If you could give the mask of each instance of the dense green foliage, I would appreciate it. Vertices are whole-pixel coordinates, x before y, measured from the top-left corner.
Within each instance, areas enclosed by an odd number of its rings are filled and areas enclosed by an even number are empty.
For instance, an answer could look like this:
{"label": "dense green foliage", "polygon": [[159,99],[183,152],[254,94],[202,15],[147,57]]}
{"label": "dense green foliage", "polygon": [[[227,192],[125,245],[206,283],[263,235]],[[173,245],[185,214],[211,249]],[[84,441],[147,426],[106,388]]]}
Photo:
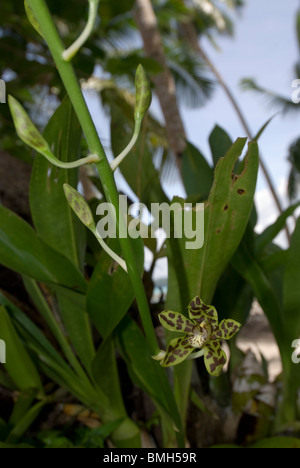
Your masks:
{"label": "dense green foliage", "polygon": [[[205,156],[189,142],[176,162],[187,199],[169,200],[162,183],[163,167],[166,163],[176,166],[175,159],[168,159],[170,143],[164,127],[150,114],[145,118],[150,102],[150,90],[147,79],[161,73],[161,65],[135,45],[140,41],[133,14],[134,2],[126,0],[102,0],[99,5],[96,27],[71,64],[62,59],[63,44],[69,47],[85,27],[89,2],[82,0],[65,2],[28,0],[26,11],[19,0],[1,4],[0,47],[0,73],[6,80],[10,107],[1,104],[0,125],[0,160],[4,151],[12,154],[10,170],[14,171],[14,158],[22,159],[32,168],[29,191],[30,219],[23,219],[4,205],[0,204],[0,264],[3,271],[22,279],[22,298],[17,290],[11,295],[0,285],[0,339],[6,342],[7,362],[0,367],[0,389],[9,401],[9,413],[0,406],[0,447],[104,447],[108,437],[116,447],[140,447],[147,433],[162,447],[183,447],[187,438],[196,447],[206,446],[206,438],[197,437],[195,420],[188,409],[192,407],[199,421],[225,425],[226,413],[236,420],[235,430],[229,438],[214,436],[207,440],[259,447],[299,447],[299,368],[292,360],[292,342],[300,336],[300,268],[300,223],[296,222],[290,245],[284,250],[273,242],[300,204],[291,205],[272,225],[259,235],[255,231],[257,220],[254,201],[259,163],[258,142],[239,138],[234,142],[220,126],[213,128],[209,140],[211,154]],[[195,296],[217,308],[220,324],[233,336],[240,324],[245,325],[255,298],[259,302],[270,324],[280,351],[283,370],[276,384],[270,384],[267,368],[262,365],[259,373],[245,371],[245,356],[237,347],[236,336],[229,343],[231,358],[227,369],[212,376],[206,372],[202,358],[184,361],[166,370],[153,356],[173,342],[172,327],[161,337],[159,314],[164,310],[181,312],[175,317],[188,317],[187,308]],[[195,250],[186,249],[188,237],[177,238],[171,225],[171,237],[159,247],[156,239],[109,239],[106,246],[95,232],[96,209],[100,199],[111,202],[118,212],[118,194],[114,175],[84,101],[78,80],[87,81],[100,64],[106,79],[94,78],[95,87],[110,120],[112,153],[116,159],[121,154],[120,170],[135,197],[151,211],[151,203],[204,203],[204,246]],[[153,1],[173,77],[188,101],[195,92],[201,105],[209,98],[214,85],[205,65],[180,39],[180,22],[193,20],[198,34],[214,34],[218,29],[231,33],[232,27],[227,11],[212,2],[214,16],[181,0]],[[153,270],[161,257],[168,260],[168,296],[153,304]],[[67,164],[91,154],[96,157],[84,172]],[[145,271],[145,247],[153,254],[151,271]],[[58,407],[63,407],[64,423],[52,422]],[[41,97],[45,100],[41,109],[53,108],[52,116],[40,115]],[[133,135],[137,136],[128,155],[123,153]],[[269,384],[275,396],[270,400],[263,397]],[[132,394],[139,395],[142,409],[134,406]],[[87,196],[84,177],[93,196]],[[254,424],[243,426],[248,416]],[[217,352],[224,353],[218,343]],[[162,164],[157,165],[158,153]]]}

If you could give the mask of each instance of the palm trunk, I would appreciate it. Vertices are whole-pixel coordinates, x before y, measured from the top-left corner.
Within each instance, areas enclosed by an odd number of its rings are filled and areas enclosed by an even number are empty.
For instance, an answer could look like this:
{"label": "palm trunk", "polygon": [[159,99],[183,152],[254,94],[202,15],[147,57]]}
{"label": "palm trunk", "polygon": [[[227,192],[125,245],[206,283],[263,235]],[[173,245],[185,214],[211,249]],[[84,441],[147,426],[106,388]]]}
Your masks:
{"label": "palm trunk", "polygon": [[147,56],[157,61],[162,68],[161,72],[152,76],[152,80],[155,86],[155,91],[158,97],[163,114],[165,119],[167,135],[170,147],[175,154],[178,166],[180,167],[180,158],[186,147],[186,135],[182,119],[178,108],[176,96],[175,82],[172,74],[168,68],[160,33],[155,13],[152,4],[150,0],[136,0],[135,13],[135,17],[144,45],[145,52]]}

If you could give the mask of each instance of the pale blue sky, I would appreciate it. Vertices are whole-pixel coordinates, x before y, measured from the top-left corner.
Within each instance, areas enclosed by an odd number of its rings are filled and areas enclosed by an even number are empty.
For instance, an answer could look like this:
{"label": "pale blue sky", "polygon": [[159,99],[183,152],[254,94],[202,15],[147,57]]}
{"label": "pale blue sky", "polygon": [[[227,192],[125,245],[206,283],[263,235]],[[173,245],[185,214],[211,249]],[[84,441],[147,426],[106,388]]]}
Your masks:
{"label": "pale blue sky", "polygon": [[[208,42],[203,42],[204,46],[210,57],[220,71],[238,100],[254,135],[264,123],[276,112],[275,108],[268,108],[266,100],[255,93],[242,91],[239,84],[243,77],[254,77],[259,84],[280,94],[290,98],[292,93],[292,81],[296,78],[293,68],[298,58],[298,51],[295,27],[295,14],[299,5],[299,0],[246,0],[246,5],[240,16],[235,22],[235,39],[219,38],[218,42],[221,48],[221,52],[216,52]],[[244,131],[222,90],[218,89],[213,98],[204,108],[193,111],[185,109],[183,113],[189,138],[207,154],[209,153],[207,142],[207,138],[215,124],[219,124],[230,134],[233,139],[244,135]],[[298,117],[296,113],[291,116],[284,117],[279,116],[274,119],[260,140],[260,148],[276,184],[279,185],[281,177],[287,177],[289,167],[286,161],[287,150],[291,142],[300,135],[300,104]],[[260,176],[258,190],[265,187],[264,179]]]}

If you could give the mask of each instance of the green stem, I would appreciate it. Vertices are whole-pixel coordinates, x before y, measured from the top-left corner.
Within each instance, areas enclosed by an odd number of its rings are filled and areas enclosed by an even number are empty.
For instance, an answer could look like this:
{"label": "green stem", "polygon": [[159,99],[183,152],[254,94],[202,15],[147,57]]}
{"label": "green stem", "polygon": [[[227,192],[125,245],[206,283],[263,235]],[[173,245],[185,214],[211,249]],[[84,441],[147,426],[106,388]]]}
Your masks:
{"label": "green stem", "polygon": [[131,140],[125,149],[115,158],[111,164],[111,168],[114,172],[131,150],[133,148],[137,141],[140,133],[141,127],[141,121],[136,121],[135,123],[135,127],[133,136]]}
{"label": "green stem", "polygon": [[[94,163],[99,161],[99,157],[96,155],[90,155],[88,156],[75,161],[69,162],[63,162],[57,159],[56,157],[52,156],[48,158],[47,158],[51,164],[63,169],[71,169]],[[45,156],[45,153],[40,153],[44,156]]]}
{"label": "green stem", "polygon": [[89,38],[93,30],[96,21],[99,2],[99,0],[89,0],[89,12],[88,21],[85,28],[81,34],[75,42],[67,49],[63,52],[62,56],[65,61],[70,61],[76,55],[79,50]]}
{"label": "green stem", "polygon": [[[112,170],[103,148],[92,119],[86,104],[75,73],[71,64],[63,59],[63,54],[64,48],[47,6],[44,0],[27,0],[38,23],[49,48],[68,94],[80,122],[89,146],[91,153],[98,156],[101,160],[96,165],[105,194],[107,202],[112,204],[119,215],[116,220],[117,226],[117,232],[127,232],[127,226],[125,218],[120,212],[119,197]],[[148,344],[152,355],[157,355],[160,351],[158,346],[147,299],[141,276],[139,272],[130,239],[128,237],[124,238],[119,236],[119,240],[139,309],[141,319]]]}
{"label": "green stem", "polygon": [[104,241],[100,235],[98,233],[96,229],[94,232],[94,234],[98,241],[101,246],[106,253],[116,262],[121,266],[126,273],[128,273],[126,262],[121,258],[113,251],[112,251]]}

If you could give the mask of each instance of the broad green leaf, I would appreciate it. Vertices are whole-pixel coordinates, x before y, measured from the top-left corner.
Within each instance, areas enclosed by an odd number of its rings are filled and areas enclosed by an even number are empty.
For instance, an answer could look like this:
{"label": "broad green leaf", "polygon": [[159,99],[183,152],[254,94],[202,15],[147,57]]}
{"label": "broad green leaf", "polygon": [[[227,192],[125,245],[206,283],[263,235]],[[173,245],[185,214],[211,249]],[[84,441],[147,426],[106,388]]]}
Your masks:
{"label": "broad green leaf", "polygon": [[37,418],[45,405],[47,401],[42,401],[37,403],[29,409],[17,423],[12,430],[9,435],[6,441],[8,443],[16,443],[23,435],[29,428]]}
{"label": "broad green leaf", "polygon": [[[88,287],[87,296],[87,310],[93,322],[104,340],[111,334],[127,312],[134,299],[134,295],[131,283],[127,273],[110,258],[107,254],[103,252],[94,270]],[[142,275],[144,264],[144,253],[143,242],[139,239],[132,239],[131,243],[135,254],[138,266]],[[115,251],[119,250],[118,241],[111,239],[110,244]]]}
{"label": "broad green leaf", "polygon": [[34,15],[30,6],[29,5],[27,0],[24,0],[24,5],[26,14],[31,24],[41,37],[43,37],[43,34],[39,25]]}
{"label": "broad green leaf", "polygon": [[198,201],[207,201],[213,182],[213,169],[209,165],[207,161],[197,148],[190,143],[189,142],[182,156],[182,176],[186,192],[189,197],[196,195],[198,195]]}
{"label": "broad green leaf", "polygon": [[282,436],[283,437],[274,437],[266,439],[263,439],[257,442],[250,446],[250,448],[296,448],[300,449],[300,439],[290,437],[286,437]]}
{"label": "broad green leaf", "polygon": [[15,390],[16,386],[8,374],[4,373],[0,368],[0,384],[1,386],[10,390]]}
{"label": "broad green leaf", "polygon": [[141,435],[138,426],[131,421],[127,415],[122,396],[116,359],[115,347],[112,336],[111,336],[103,342],[98,350],[95,358],[92,364],[92,369],[94,381],[106,396],[109,403],[106,410],[105,421],[113,421],[122,419],[120,423],[114,431],[112,437],[115,445],[119,448],[139,447],[141,444]]}
{"label": "broad green leaf", "polygon": [[[168,262],[169,266],[167,308],[174,311],[180,309],[184,314],[188,303],[193,296],[200,296],[205,303],[211,303],[215,289],[220,278],[238,246],[244,234],[252,209],[258,169],[258,151],[256,143],[251,143],[245,161],[245,170],[240,174],[235,176],[234,171],[236,163],[244,148],[247,139],[239,139],[229,150],[224,157],[220,157],[222,149],[215,153],[216,157],[220,158],[215,172],[214,183],[207,203],[205,207],[204,236],[204,246],[199,250],[185,250],[186,239],[171,239],[168,243]],[[185,414],[188,402],[187,398],[189,389],[182,390],[182,379],[191,372],[192,362],[185,362],[174,369],[176,386],[175,391],[181,414]],[[226,140],[223,149],[230,143]]]}
{"label": "broad green leaf", "polygon": [[6,344],[6,364],[3,365],[10,376],[20,390],[26,390],[32,388],[36,388],[43,394],[43,386],[36,368],[24,347],[13,325],[9,315],[4,307],[0,305],[0,328],[1,338]]}
{"label": "broad green leaf", "polygon": [[[78,180],[78,169],[63,169],[52,165],[44,157],[37,155],[34,161],[30,185],[30,206],[35,229],[42,239],[54,249],[67,257],[78,267],[83,268],[85,248],[85,229],[80,222],[73,214],[65,198],[62,184],[69,184],[77,188]],[[66,97],[50,120],[44,133],[44,137],[60,161],[69,162],[78,159],[80,152],[80,145],[82,134],[78,120],[69,101]]]}
{"label": "broad green leaf", "polygon": [[300,206],[300,202],[299,202],[291,206],[280,215],[276,222],[268,227],[256,238],[255,243],[255,249],[257,254],[261,253],[265,247],[267,247],[285,227],[286,221],[289,217],[293,215],[294,211]]}
{"label": "broad green leaf", "polygon": [[95,352],[92,335],[91,327],[86,309],[86,296],[67,289],[56,288],[56,295],[60,314],[69,340],[71,344],[76,351],[82,363],[87,370],[90,375],[91,371],[92,362],[95,357]]}
{"label": "broad green leaf", "polygon": [[75,370],[81,378],[84,372],[80,364],[76,358],[73,350],[72,346],[67,339],[60,325],[57,321],[52,310],[50,308],[38,284],[33,280],[24,276],[23,278],[24,285],[26,289],[37,309],[47,324],[53,335],[60,346],[65,356],[69,361],[74,370]]}
{"label": "broad green leaf", "polygon": [[182,284],[176,273],[177,268],[176,263],[178,258],[182,258],[187,279],[184,289],[189,291],[189,302],[192,296],[199,296],[206,303],[211,303],[214,291],[221,276],[238,246],[244,234],[252,210],[258,170],[258,149],[256,143],[250,143],[244,163],[245,167],[242,173],[238,175],[234,173],[235,165],[245,146],[246,139],[238,139],[223,158],[219,160],[215,173],[214,183],[208,201],[205,206],[204,237],[204,246],[199,250],[185,250],[186,239],[177,239],[177,253],[169,252],[169,292],[167,304],[167,308],[171,310],[178,309],[178,303],[184,311],[187,305],[181,301],[184,291],[181,294]]}
{"label": "broad green leaf", "polygon": [[19,420],[23,417],[30,408],[37,395],[38,391],[37,389],[32,389],[32,388],[21,392],[17,399],[17,401],[15,402],[13,410],[9,420],[9,424],[13,426],[17,424]]}
{"label": "broad green leaf", "polygon": [[233,143],[229,136],[228,135],[221,127],[217,126],[216,126],[211,134],[209,138],[209,142],[211,150],[214,166],[216,166],[220,158],[224,157],[232,145]]}
{"label": "broad green leaf", "polygon": [[125,317],[118,327],[116,336],[118,341],[120,351],[122,356],[126,362],[132,379],[151,397],[157,406],[161,416],[171,418],[178,429],[181,429],[181,422],[175,401],[164,370],[159,364],[151,358],[147,343],[140,329],[134,321],[130,317]]}
{"label": "broad green leaf", "polygon": [[300,284],[300,270],[299,266],[300,256],[300,220],[299,218],[293,235],[285,269],[283,281],[284,293],[284,320],[288,338],[292,341],[300,337],[300,312],[299,308],[300,300],[300,287],[295,286]]}
{"label": "broad green leaf", "polygon": [[277,342],[280,345],[285,342],[284,324],[282,306],[279,301],[278,298],[273,289],[271,283],[254,256],[243,242],[232,259],[232,265],[238,272],[252,287],[255,296],[262,307],[268,319]]}
{"label": "broad green leaf", "polygon": [[49,283],[56,283],[64,286],[82,291],[86,290],[86,283],[83,277],[75,267],[68,259],[54,250],[40,239],[40,238],[29,224],[9,210],[0,205],[0,263],[13,270],[39,281]]}
{"label": "broad green leaf", "polygon": [[[88,379],[80,374],[80,378],[72,371],[71,367],[67,364],[63,358],[52,346],[38,327],[19,309],[0,293],[0,303],[6,307],[14,321],[19,333],[26,345],[38,358],[37,362],[40,369],[55,382],[68,390],[81,401],[88,405],[90,405],[101,391],[95,392]],[[101,398],[99,394],[97,399]]]}
{"label": "broad green leaf", "polygon": [[234,167],[245,146],[246,139],[238,139],[224,157],[220,159],[216,169],[214,182],[205,211],[205,240],[204,247],[199,252],[200,256],[198,281],[201,299],[209,303],[220,277],[238,246],[244,234],[252,209],[259,165],[258,148],[256,143],[250,143],[244,162],[245,170],[239,175],[234,174]]}
{"label": "broad green leaf", "polygon": [[134,299],[134,295],[129,277],[122,268],[118,266],[110,272],[109,271],[112,261],[106,255],[106,259],[101,257],[94,271],[88,288],[87,297],[87,309],[90,316],[98,331],[104,339],[109,336],[122,319],[128,310]]}

